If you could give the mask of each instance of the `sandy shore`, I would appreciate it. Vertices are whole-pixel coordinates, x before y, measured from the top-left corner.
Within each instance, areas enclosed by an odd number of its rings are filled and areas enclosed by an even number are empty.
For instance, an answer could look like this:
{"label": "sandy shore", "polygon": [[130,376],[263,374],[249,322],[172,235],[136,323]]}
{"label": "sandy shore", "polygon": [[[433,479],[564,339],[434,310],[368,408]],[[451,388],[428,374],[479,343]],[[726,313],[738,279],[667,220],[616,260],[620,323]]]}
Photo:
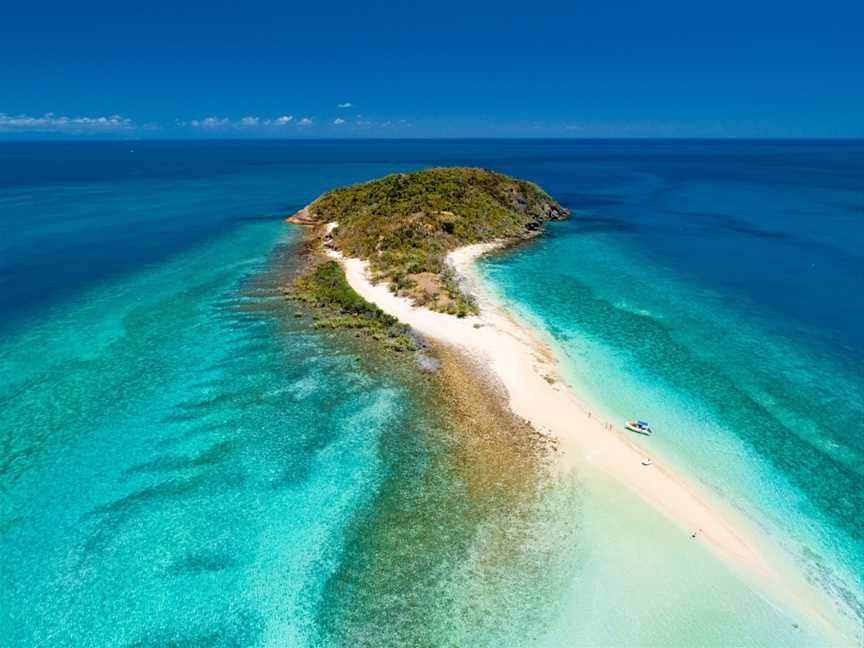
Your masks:
{"label": "sandy shore", "polygon": [[[559,378],[553,351],[528,328],[518,322],[485,290],[474,272],[473,261],[479,256],[495,248],[496,244],[479,244],[458,249],[449,255],[448,260],[481,304],[481,315],[462,319],[413,306],[408,300],[394,295],[385,284],[372,285],[367,274],[367,262],[329,252],[343,263],[350,286],[359,294],[427,337],[453,346],[486,365],[506,389],[511,409],[539,431],[556,436],[562,452],[561,470],[589,467],[600,471],[633,491],[680,526],[683,533],[696,534],[694,541],[702,542],[737,568],[749,579],[762,587],[776,601],[799,611],[821,625],[836,629],[835,611],[827,596],[809,584],[804,577],[773,552],[760,545],[752,526],[734,518],[733,513],[711,503],[710,497],[670,470],[655,456],[651,466],[641,465],[647,453],[628,440],[625,434],[596,419]],[[838,636],[838,644],[847,641]]]}

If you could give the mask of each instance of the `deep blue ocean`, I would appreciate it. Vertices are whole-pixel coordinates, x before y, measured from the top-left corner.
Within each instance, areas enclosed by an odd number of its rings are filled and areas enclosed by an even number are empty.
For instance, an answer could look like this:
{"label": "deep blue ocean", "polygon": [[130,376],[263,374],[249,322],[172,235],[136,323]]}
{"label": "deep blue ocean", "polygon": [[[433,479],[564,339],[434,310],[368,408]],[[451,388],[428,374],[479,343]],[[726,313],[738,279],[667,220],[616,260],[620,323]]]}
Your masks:
{"label": "deep blue ocean", "polygon": [[[635,645],[818,645],[818,641],[729,573],[623,495],[580,490],[579,484],[540,489],[529,498],[479,494],[452,464],[463,442],[430,411],[412,372],[377,368],[298,317],[280,295],[279,283],[295,266],[301,235],[280,220],[329,188],[432,165],[477,165],[535,181],[574,213],[570,220],[548,226],[547,237],[480,261],[481,272],[508,306],[553,339],[569,382],[607,418],[648,417],[660,433],[644,442],[752,521],[842,607],[854,627],[864,610],[864,143],[837,141],[452,141],[0,142],[0,592],[0,644],[5,646],[202,645]],[[520,547],[492,562],[498,532]],[[628,546],[636,529],[655,542]],[[639,589],[628,579],[645,568]]]}

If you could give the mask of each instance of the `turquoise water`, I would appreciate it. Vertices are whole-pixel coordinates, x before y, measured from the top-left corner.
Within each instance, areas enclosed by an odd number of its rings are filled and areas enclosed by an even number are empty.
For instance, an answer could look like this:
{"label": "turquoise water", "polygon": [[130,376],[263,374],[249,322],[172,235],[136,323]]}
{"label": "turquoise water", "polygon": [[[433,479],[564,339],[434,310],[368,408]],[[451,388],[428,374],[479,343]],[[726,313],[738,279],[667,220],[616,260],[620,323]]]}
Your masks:
{"label": "turquoise water", "polygon": [[[4,457],[3,540],[5,600],[2,627],[6,645],[73,645],[202,640],[217,635],[224,644],[248,645],[273,633],[289,640],[313,614],[307,603],[318,595],[302,575],[313,570],[325,573],[338,552],[340,531],[375,489],[375,430],[391,422],[402,397],[398,388],[375,384],[354,369],[353,358],[337,355],[301,329],[250,309],[247,303],[274,299],[241,293],[238,277],[260,268],[283,231],[277,224],[248,225],[134,278],[102,286],[23,333],[2,349],[6,395],[2,415]],[[291,345],[293,361],[286,361],[284,345]]]}
{"label": "turquoise water", "polygon": [[[295,262],[299,240],[278,221],[247,223],[141,273],[99,286],[25,327],[1,347],[4,369],[3,448],[3,612],[0,622],[4,645],[341,645],[362,640],[385,646],[424,633],[430,646],[447,636],[477,644],[481,628],[486,639],[523,633],[512,612],[516,606],[525,619],[541,616],[528,602],[500,599],[493,610],[475,609],[476,599],[457,590],[473,588],[474,597],[488,589],[528,592],[539,588],[527,575],[538,558],[521,554],[522,565],[485,566],[484,546],[496,544],[498,532],[533,533],[515,517],[524,506],[510,498],[469,493],[451,461],[460,444],[429,408],[416,371],[364,364],[356,349],[313,331],[309,318],[297,318],[277,288]],[[380,623],[395,610],[404,623],[387,631]]]}
{"label": "turquoise water", "polygon": [[[635,439],[746,514],[763,533],[802,564],[811,580],[830,592],[855,628],[859,628],[864,602],[864,484],[861,433],[864,429],[864,356],[860,342],[862,260],[859,244],[862,193],[846,188],[862,178],[857,160],[827,176],[832,160],[813,153],[808,187],[789,186],[794,177],[764,177],[771,157],[756,158],[762,166],[738,167],[730,178],[719,163],[717,177],[708,183],[702,170],[685,175],[668,170],[624,179],[619,173],[599,204],[574,199],[575,219],[551,226],[545,239],[480,262],[483,274],[510,308],[550,334],[564,363],[565,376],[578,393],[610,422],[636,417],[649,419],[659,434]],[[754,168],[754,177],[742,177],[746,168]],[[747,273],[752,263],[759,275]]]}
{"label": "turquoise water", "polygon": [[520,142],[154,143],[0,144],[0,217],[8,234],[0,243],[0,553],[0,642],[5,646],[240,645],[820,645],[820,632],[776,605],[659,515],[594,474],[557,482],[513,439],[474,440],[439,414],[434,386],[407,362],[371,357],[350,341],[321,334],[278,291],[295,265],[298,235],[278,219],[329,187],[431,164],[476,164],[535,179],[574,210],[576,219],[552,226],[546,239],[482,262],[484,275],[514,309],[546,330],[558,344],[570,382],[611,420],[640,414],[661,431],[645,443],[749,516],[853,612],[861,607],[861,428],[860,247],[860,149],[853,146]]}

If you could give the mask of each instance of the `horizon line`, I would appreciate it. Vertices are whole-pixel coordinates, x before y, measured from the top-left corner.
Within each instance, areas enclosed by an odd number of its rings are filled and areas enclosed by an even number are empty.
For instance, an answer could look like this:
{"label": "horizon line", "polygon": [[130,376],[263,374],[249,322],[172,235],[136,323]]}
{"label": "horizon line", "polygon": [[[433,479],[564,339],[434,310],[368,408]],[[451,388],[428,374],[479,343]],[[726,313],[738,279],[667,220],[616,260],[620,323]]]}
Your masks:
{"label": "horizon line", "polygon": [[811,142],[864,142],[864,136],[823,136],[819,137],[805,136],[772,137],[748,136],[591,136],[586,137],[570,136],[543,137],[521,136],[486,136],[370,137],[355,136],[343,137],[312,136],[302,137],[150,137],[134,138],[112,137],[4,137],[0,134],[0,144],[11,143],[122,143],[135,142],[139,143],[154,142],[280,142],[337,141],[344,142],[363,141],[550,141],[590,142],[595,141],[679,141],[726,142],[742,141],[757,142],[788,142],[792,141]]}

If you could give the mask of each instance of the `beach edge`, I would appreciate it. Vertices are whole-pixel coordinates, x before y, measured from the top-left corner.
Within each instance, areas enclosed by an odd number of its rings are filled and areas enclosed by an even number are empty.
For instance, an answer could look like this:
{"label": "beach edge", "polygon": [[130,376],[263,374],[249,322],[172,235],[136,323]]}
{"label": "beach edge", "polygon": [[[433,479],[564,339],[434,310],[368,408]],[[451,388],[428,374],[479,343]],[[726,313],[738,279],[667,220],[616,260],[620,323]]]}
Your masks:
{"label": "beach edge", "polygon": [[[829,594],[813,586],[792,561],[758,539],[752,526],[727,506],[721,512],[709,493],[702,492],[685,478],[664,466],[662,461],[630,442],[610,424],[597,418],[560,377],[555,350],[505,308],[477,274],[475,263],[481,256],[519,244],[521,240],[500,239],[456,248],[447,255],[446,262],[481,305],[481,314],[461,318],[415,306],[409,299],[393,294],[388,285],[371,281],[368,261],[343,255],[334,248],[324,248],[327,255],[341,263],[350,287],[359,295],[426,338],[449,347],[485,369],[503,387],[511,412],[531,425],[538,432],[552,437],[559,446],[558,469],[563,472],[588,467],[624,486],[672,522],[701,542],[765,595],[786,608],[805,615],[839,645],[848,645],[855,639],[838,629],[846,620]],[[641,466],[644,458],[653,459],[650,467]]]}

